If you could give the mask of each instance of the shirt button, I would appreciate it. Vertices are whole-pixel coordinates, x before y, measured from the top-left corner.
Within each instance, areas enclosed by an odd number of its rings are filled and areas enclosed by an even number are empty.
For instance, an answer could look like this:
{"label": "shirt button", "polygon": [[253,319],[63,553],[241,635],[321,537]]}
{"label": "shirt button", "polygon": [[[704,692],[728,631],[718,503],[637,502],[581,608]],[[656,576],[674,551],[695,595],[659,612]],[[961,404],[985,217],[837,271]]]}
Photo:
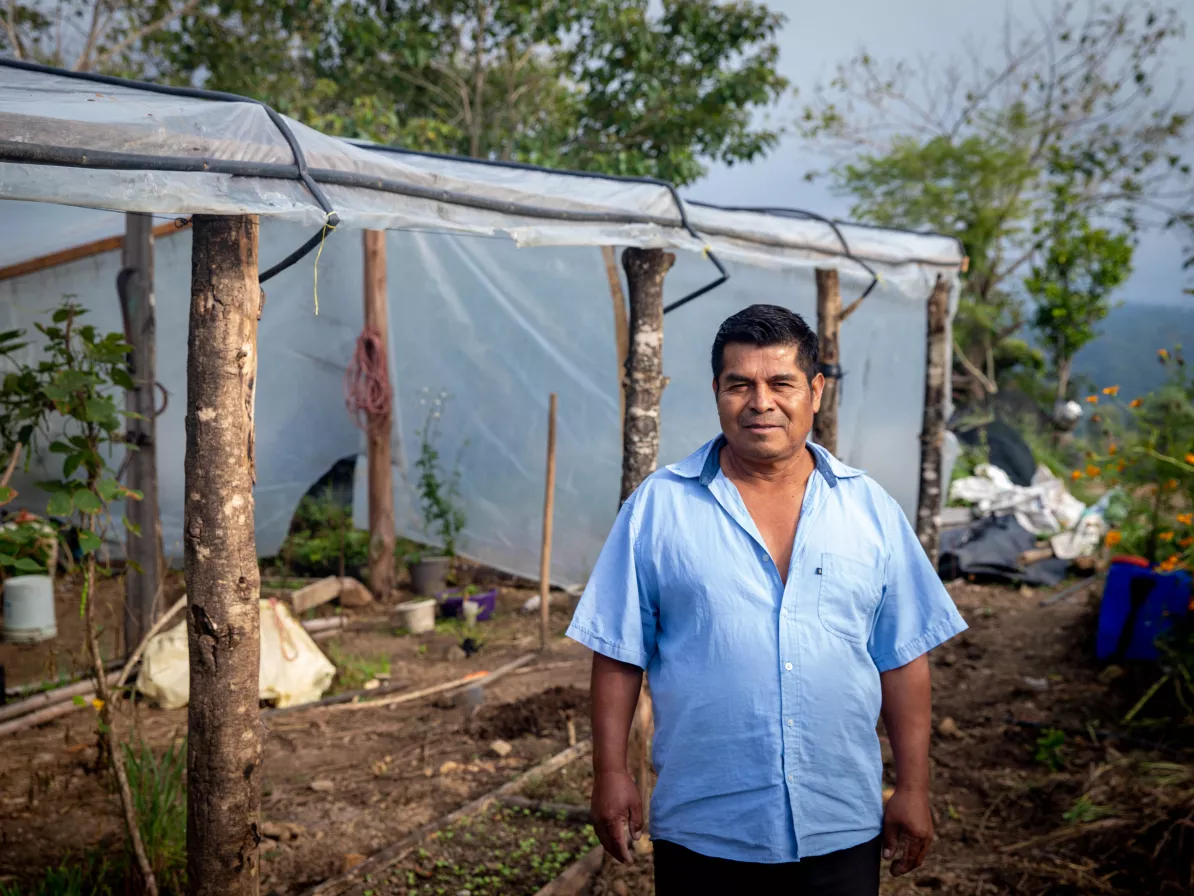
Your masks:
{"label": "shirt button", "polygon": [[786,662],[788,663],[785,663],[785,670],[790,671],[792,671],[794,665],[790,662]]}
{"label": "shirt button", "polygon": [[787,724],[789,728],[794,726],[794,720],[790,718],[790,719],[787,720]]}
{"label": "shirt button", "polygon": [[786,779],[790,782],[794,782],[794,775],[788,775]]}

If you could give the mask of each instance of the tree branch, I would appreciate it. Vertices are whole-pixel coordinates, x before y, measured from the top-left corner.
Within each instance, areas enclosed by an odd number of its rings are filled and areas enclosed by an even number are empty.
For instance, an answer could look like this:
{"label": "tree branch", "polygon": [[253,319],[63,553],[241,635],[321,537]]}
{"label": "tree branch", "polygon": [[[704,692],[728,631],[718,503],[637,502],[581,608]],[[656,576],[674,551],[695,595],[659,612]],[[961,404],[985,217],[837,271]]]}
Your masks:
{"label": "tree branch", "polygon": [[132,32],[95,60],[95,68],[99,68],[121,53],[141,40],[161,30],[189,13],[199,6],[201,0],[187,0],[184,4],[177,9],[140,29]]}
{"label": "tree branch", "polygon": [[993,395],[997,393],[998,389],[997,385],[988,378],[966,355],[955,338],[953,344],[955,355],[969,374],[975,378],[987,393]]}
{"label": "tree branch", "polygon": [[4,25],[15,59],[20,60],[23,58],[22,46],[16,25],[16,0],[8,0],[7,7],[7,12],[4,18]]}

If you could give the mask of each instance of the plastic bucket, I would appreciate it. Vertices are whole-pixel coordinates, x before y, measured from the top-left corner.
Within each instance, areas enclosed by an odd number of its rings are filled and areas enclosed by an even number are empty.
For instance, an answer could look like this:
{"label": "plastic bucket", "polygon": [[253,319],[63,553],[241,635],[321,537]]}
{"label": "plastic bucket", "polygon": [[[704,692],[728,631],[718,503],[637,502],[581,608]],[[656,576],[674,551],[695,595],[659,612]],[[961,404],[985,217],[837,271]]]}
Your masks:
{"label": "plastic bucket", "polygon": [[397,605],[395,611],[399,626],[406,629],[413,634],[418,634],[433,630],[435,626],[436,612],[437,605],[435,599],[424,599],[404,602]]}
{"label": "plastic bucket", "polygon": [[437,594],[445,589],[447,576],[451,563],[451,557],[427,557],[412,565],[410,570],[413,589],[417,594],[430,597]]}
{"label": "plastic bucket", "polygon": [[4,626],[1,640],[11,643],[37,643],[54,638],[57,634],[53,584],[51,577],[44,575],[28,575],[9,578],[4,582],[3,601]]}

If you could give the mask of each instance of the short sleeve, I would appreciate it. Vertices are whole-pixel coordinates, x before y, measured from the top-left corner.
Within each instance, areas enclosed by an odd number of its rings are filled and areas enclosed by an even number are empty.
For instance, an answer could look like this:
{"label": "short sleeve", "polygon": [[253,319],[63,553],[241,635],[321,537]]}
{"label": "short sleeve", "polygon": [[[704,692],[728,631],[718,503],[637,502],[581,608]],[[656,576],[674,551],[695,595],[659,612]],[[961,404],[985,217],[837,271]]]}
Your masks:
{"label": "short sleeve", "polygon": [[890,501],[887,530],[891,548],[887,560],[883,595],[868,646],[871,657],[880,673],[904,666],[968,628],[903,512],[894,501]]}
{"label": "short sleeve", "polygon": [[567,636],[600,654],[645,669],[655,652],[658,610],[658,600],[650,581],[637,556],[637,529],[634,517],[634,497],[623,505],[605,543],[569,626]]}

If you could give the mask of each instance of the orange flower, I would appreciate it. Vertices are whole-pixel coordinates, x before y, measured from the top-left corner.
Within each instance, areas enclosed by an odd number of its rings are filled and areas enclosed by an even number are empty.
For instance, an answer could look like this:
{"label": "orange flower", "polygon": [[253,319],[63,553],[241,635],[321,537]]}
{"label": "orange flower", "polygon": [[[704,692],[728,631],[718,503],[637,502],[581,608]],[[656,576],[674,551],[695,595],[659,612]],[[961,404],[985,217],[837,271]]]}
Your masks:
{"label": "orange flower", "polygon": [[1188,453],[1184,459],[1187,464],[1194,465],[1194,453]]}
{"label": "orange flower", "polygon": [[1126,462],[1120,461],[1116,468],[1119,472],[1123,472],[1126,468]]}
{"label": "orange flower", "polygon": [[1142,399],[1137,398],[1133,400],[1128,404],[1132,408],[1137,408],[1141,407],[1143,403]]}
{"label": "orange flower", "polygon": [[1167,531],[1159,533],[1158,534],[1157,538],[1161,541],[1168,542],[1174,540],[1174,533],[1171,531]]}
{"label": "orange flower", "polygon": [[1175,479],[1169,479],[1164,485],[1164,489],[1169,490],[1177,490],[1179,482]]}
{"label": "orange flower", "polygon": [[1123,537],[1121,532],[1117,530],[1111,530],[1106,533],[1104,541],[1106,547],[1113,548],[1121,542]]}
{"label": "orange flower", "polygon": [[1087,403],[1094,405],[1098,404],[1099,399],[1097,395],[1090,395],[1085,399]]}
{"label": "orange flower", "polygon": [[1074,470],[1071,474],[1071,479],[1076,482],[1082,478],[1083,474],[1080,470]]}
{"label": "orange flower", "polygon": [[1101,472],[1100,468],[1097,465],[1091,464],[1086,467],[1085,473],[1089,478],[1097,478]]}
{"label": "orange flower", "polygon": [[1116,385],[1112,386],[1105,387],[1102,391],[1104,395],[1113,396],[1117,396],[1120,387]]}
{"label": "orange flower", "polygon": [[1176,516],[1176,521],[1180,524],[1186,526],[1194,525],[1194,513],[1184,513]]}
{"label": "orange flower", "polygon": [[1109,453],[1112,457],[1118,452],[1118,448],[1115,443],[1111,443],[1109,447]]}
{"label": "orange flower", "polygon": [[1158,350],[1158,357],[1162,362],[1167,361],[1169,357],[1169,353],[1167,349],[1162,348]]}
{"label": "orange flower", "polygon": [[1194,546],[1194,536],[1188,536],[1178,541],[1178,546],[1183,549],[1188,549],[1189,547]]}

